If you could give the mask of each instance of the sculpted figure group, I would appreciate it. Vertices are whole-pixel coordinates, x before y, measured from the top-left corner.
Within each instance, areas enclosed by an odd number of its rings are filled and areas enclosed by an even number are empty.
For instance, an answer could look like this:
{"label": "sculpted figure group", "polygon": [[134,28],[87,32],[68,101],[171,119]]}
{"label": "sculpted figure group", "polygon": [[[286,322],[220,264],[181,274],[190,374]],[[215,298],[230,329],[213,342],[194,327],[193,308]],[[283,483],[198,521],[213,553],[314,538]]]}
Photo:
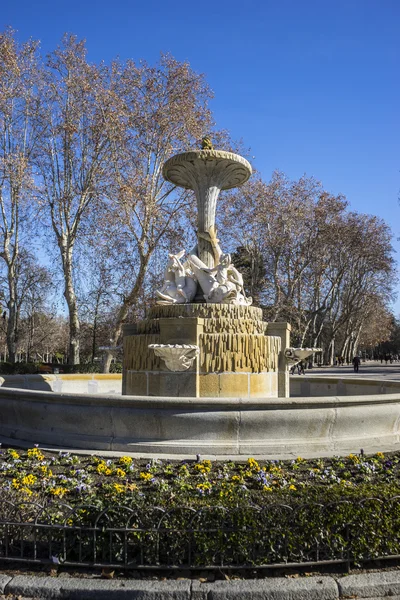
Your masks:
{"label": "sculpted figure group", "polygon": [[180,262],[184,255],[184,250],[175,255],[170,254],[164,277],[164,283],[161,289],[157,291],[157,304],[175,304],[192,302],[196,294],[198,285],[200,286],[203,296],[207,303],[222,303],[240,305],[248,305],[252,304],[252,299],[246,297],[243,285],[243,279],[241,275],[232,263],[230,254],[222,252],[215,234],[212,232],[199,235],[209,241],[213,247],[215,266],[210,268],[197,256],[196,247],[185,262]]}

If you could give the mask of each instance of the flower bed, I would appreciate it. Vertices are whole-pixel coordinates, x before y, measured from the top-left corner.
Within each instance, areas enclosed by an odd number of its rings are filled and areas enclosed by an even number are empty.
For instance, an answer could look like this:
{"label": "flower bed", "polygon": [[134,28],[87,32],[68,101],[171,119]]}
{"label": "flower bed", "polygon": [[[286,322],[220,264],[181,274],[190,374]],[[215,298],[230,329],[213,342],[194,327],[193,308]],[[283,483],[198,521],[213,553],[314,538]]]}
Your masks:
{"label": "flower bed", "polygon": [[[21,549],[21,538],[17,536],[18,523],[24,522],[24,546],[33,560],[58,558],[71,564],[121,564],[126,566],[149,565],[255,565],[314,562],[326,560],[355,561],[399,554],[400,508],[400,454],[368,456],[351,454],[345,458],[257,462],[253,457],[242,463],[202,460],[181,462],[137,461],[128,456],[108,460],[97,456],[81,457],[64,452],[50,453],[35,447],[26,451],[7,449],[0,451],[0,525],[7,540],[12,537],[16,556]],[[49,546],[49,524],[54,528]]]}
{"label": "flower bed", "polygon": [[114,503],[135,506],[149,503],[162,506],[180,505],[201,506],[217,503],[225,507],[250,502],[259,506],[282,500],[291,504],[300,502],[304,498],[316,500],[325,498],[329,495],[348,497],[363,495],[368,491],[384,497],[400,489],[400,454],[385,455],[379,452],[374,456],[366,457],[362,454],[322,459],[304,459],[300,457],[291,461],[267,461],[259,462],[250,457],[245,463],[223,462],[213,462],[199,458],[193,461],[172,462],[157,460],[148,461],[136,460],[127,455],[112,459],[105,459],[95,455],[81,456],[67,452],[51,453],[35,447],[25,451],[8,448],[0,451],[0,488],[4,498],[4,492],[17,492],[22,501],[28,499],[46,503],[56,498],[65,500],[72,505],[86,501],[102,508]]}

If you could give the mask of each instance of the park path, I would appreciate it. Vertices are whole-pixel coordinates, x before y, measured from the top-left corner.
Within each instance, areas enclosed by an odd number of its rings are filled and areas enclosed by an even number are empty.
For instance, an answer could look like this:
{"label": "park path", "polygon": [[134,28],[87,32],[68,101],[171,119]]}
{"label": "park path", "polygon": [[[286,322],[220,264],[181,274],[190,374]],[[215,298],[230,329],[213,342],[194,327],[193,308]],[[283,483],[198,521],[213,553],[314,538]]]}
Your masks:
{"label": "park path", "polygon": [[[352,377],[385,380],[400,380],[400,362],[395,362],[386,364],[379,361],[362,361],[359,367],[359,372],[354,374],[353,366],[349,365],[328,367],[314,367],[305,371],[305,375],[308,377],[339,377],[344,378]],[[301,377],[303,376],[295,374],[291,377]]]}

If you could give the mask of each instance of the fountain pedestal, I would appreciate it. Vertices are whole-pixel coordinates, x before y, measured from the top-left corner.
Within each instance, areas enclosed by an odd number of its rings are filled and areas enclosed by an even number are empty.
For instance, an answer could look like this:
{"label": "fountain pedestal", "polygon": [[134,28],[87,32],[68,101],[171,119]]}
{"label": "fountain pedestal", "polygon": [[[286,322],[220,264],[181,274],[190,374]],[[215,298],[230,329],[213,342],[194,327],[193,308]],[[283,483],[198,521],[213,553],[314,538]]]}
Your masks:
{"label": "fountain pedestal", "polygon": [[[186,304],[169,306],[157,306],[152,308],[147,319],[134,325],[126,325],[124,331],[124,350],[123,393],[133,395],[192,397],[215,397],[270,398],[278,396],[278,364],[281,347],[281,336],[266,335],[268,324],[262,321],[262,312],[260,308],[222,304]],[[172,371],[163,359],[154,352],[154,345],[164,345],[168,353],[168,347],[175,345],[179,353],[179,347],[192,346],[200,348],[188,369]],[[289,391],[282,388],[279,395],[285,396]]]}

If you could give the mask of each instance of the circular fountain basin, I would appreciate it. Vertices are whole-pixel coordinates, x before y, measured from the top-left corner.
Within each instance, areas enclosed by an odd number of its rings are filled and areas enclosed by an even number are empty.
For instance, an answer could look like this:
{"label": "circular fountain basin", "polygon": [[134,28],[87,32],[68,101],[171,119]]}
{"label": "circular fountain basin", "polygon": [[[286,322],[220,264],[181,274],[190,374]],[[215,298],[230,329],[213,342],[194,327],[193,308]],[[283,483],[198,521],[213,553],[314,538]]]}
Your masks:
{"label": "circular fountain basin", "polygon": [[163,175],[166,180],[178,186],[188,189],[196,190],[199,185],[199,180],[204,179],[206,183],[216,186],[221,190],[231,189],[240,186],[248,180],[252,173],[252,169],[250,163],[244,158],[239,155],[229,152],[218,150],[196,150],[175,155],[165,162],[163,169]]}
{"label": "circular fountain basin", "polygon": [[262,458],[284,458],[340,455],[363,450],[367,453],[398,450],[400,441],[400,382],[384,382],[388,393],[373,393],[367,396],[364,384],[364,395],[264,399],[222,398],[168,398],[71,394],[0,388],[0,437],[15,444],[38,443],[43,445],[88,451],[105,451],[133,453],[143,456],[161,456],[194,458],[197,453],[208,457],[242,459],[252,456]]}

